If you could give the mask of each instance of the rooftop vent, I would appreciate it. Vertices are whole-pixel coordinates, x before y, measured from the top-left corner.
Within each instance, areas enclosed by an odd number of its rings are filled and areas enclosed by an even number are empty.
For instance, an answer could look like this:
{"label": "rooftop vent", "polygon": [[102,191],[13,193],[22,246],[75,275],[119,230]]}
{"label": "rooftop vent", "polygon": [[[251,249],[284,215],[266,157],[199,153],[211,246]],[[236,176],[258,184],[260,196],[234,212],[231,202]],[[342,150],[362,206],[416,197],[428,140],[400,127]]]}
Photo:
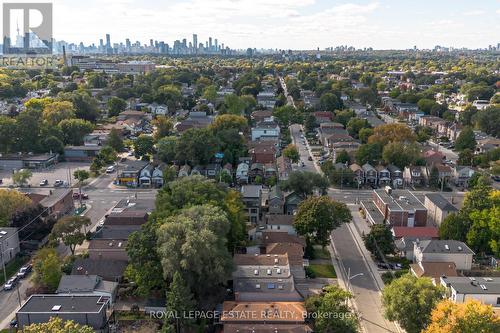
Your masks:
{"label": "rooftop vent", "polygon": [[281,274],[281,270],[279,267],[277,270],[277,274]]}
{"label": "rooftop vent", "polygon": [[447,251],[451,250],[450,249],[448,244],[445,244],[444,246]]}
{"label": "rooftop vent", "polygon": [[464,249],[460,246],[458,246],[458,251],[462,251]]}
{"label": "rooftop vent", "polygon": [[51,310],[54,311],[58,311],[63,307],[60,305],[54,305]]}
{"label": "rooftop vent", "polygon": [[259,270],[257,269],[254,270],[254,275],[259,275]]}
{"label": "rooftop vent", "polygon": [[487,287],[485,285],[481,284],[480,286],[482,290],[487,290]]}

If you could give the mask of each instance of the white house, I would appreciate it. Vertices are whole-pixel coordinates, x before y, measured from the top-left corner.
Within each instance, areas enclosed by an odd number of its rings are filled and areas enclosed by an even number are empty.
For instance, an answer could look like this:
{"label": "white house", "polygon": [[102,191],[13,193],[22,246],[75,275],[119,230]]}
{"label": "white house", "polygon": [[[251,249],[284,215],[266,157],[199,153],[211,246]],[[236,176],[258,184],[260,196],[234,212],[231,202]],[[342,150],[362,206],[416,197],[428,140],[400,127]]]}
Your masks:
{"label": "white house", "polygon": [[148,107],[151,113],[155,115],[164,115],[168,114],[168,106],[166,105],[161,105],[154,103],[152,105],[151,103]]}
{"label": "white house", "polygon": [[472,261],[474,253],[465,243],[454,240],[422,240],[414,243],[414,262],[418,263],[425,262],[454,262],[457,270],[470,270],[472,266]]}
{"label": "white house", "polygon": [[277,214],[270,214],[265,216],[266,230],[267,231],[285,232],[291,235],[298,235],[293,225],[294,217],[293,215]]}
{"label": "white house", "polygon": [[7,227],[0,227],[0,265],[6,264],[16,257],[16,256],[20,251],[20,246],[17,228]]}
{"label": "white house", "polygon": [[255,141],[261,139],[265,140],[266,139],[279,139],[280,135],[280,129],[278,124],[274,121],[273,117],[271,117],[261,122],[251,129],[252,141]]}
{"label": "white house", "polygon": [[152,176],[154,168],[154,166],[150,164],[149,164],[141,170],[139,177],[139,182],[140,186],[145,187],[151,186],[152,184]]}
{"label": "white house", "polygon": [[239,183],[248,183],[248,180],[249,166],[247,163],[243,162],[239,164],[238,164],[236,172],[236,178]]}
{"label": "white house", "polygon": [[156,166],[153,171],[151,177],[151,182],[153,186],[158,188],[163,186],[164,181],[163,176],[163,170],[165,166]]}
{"label": "white house", "polygon": [[466,277],[458,276],[454,277],[442,276],[440,279],[440,284],[447,289],[447,297],[455,303],[462,303],[468,300],[477,300],[485,304],[495,307],[500,307],[500,277]]}

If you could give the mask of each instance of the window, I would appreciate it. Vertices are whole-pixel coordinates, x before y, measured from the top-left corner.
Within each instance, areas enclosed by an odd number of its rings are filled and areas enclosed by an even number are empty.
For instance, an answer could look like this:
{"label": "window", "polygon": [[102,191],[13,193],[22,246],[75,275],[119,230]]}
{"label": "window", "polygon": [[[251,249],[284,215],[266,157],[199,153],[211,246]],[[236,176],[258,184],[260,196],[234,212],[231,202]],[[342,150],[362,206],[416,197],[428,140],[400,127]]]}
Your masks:
{"label": "window", "polygon": [[497,303],[495,304],[500,305],[500,297],[497,298]]}

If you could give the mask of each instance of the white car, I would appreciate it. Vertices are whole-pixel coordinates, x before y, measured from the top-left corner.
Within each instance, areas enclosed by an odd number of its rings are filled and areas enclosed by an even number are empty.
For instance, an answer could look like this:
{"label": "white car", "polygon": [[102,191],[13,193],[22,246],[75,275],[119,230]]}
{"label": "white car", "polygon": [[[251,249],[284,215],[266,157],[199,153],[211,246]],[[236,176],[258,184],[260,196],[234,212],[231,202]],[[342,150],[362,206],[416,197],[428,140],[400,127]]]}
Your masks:
{"label": "white car", "polygon": [[115,168],[114,166],[110,166],[106,169],[106,173],[109,173],[107,174],[115,172]]}

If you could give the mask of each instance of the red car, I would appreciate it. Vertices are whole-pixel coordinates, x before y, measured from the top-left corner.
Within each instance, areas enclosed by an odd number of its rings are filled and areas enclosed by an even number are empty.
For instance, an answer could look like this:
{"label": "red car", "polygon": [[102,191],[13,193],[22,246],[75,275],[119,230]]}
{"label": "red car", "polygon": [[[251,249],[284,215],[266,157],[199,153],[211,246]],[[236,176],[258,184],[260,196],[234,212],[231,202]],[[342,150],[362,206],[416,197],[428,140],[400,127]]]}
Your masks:
{"label": "red car", "polygon": [[[80,195],[77,191],[76,193],[73,193],[73,199],[80,199]],[[82,193],[81,196],[82,199],[84,200],[88,199],[88,195],[84,193]]]}

